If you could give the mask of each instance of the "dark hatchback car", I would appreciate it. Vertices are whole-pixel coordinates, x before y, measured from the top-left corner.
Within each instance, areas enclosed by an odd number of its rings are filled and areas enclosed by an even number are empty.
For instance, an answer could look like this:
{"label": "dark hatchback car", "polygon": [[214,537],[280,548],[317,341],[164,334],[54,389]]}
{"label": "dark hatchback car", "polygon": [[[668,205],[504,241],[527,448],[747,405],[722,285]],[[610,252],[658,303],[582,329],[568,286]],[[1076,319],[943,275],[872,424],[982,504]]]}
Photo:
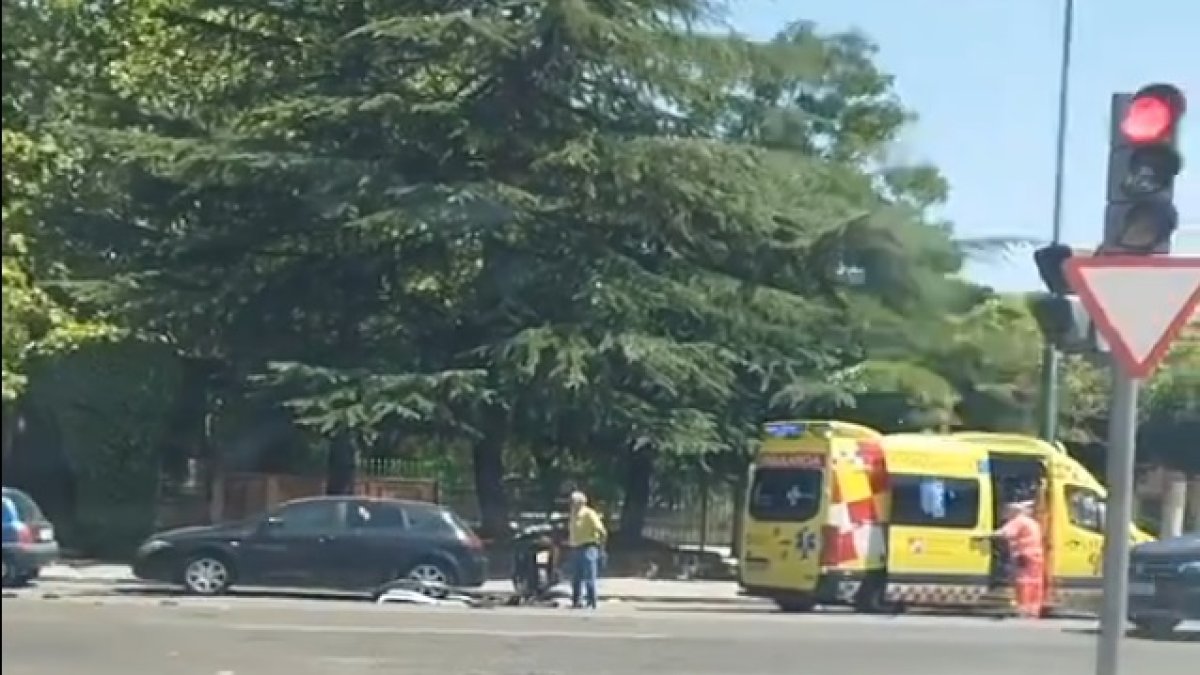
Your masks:
{"label": "dark hatchback car", "polygon": [[37,577],[42,568],[58,559],[59,551],[53,526],[33,499],[25,493],[13,488],[3,487],[3,587],[19,586]]}
{"label": "dark hatchback car", "polygon": [[1142,544],[1134,548],[1130,558],[1129,605],[1129,620],[1139,628],[1154,634],[1168,634],[1184,621],[1200,619],[1200,532],[1179,537]]}
{"label": "dark hatchback car", "polygon": [[481,586],[486,579],[487,563],[481,540],[457,516],[444,507],[424,502],[358,497],[317,497],[286,502],[264,516],[238,522],[165,531],[149,538],[137,551],[133,572],[140,579],[182,584],[191,594],[216,595],[233,586],[304,588],[373,592],[389,582],[405,578],[456,586]]}

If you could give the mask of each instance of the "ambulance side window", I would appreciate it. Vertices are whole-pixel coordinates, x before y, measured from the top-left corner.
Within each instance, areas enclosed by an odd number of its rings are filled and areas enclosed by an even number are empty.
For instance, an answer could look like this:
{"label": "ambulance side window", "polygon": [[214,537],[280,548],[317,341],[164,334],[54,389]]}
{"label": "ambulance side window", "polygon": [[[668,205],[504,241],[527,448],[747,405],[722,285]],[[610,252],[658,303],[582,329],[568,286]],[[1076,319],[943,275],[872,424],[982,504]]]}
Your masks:
{"label": "ambulance side window", "polygon": [[1080,486],[1066,485],[1065,490],[1066,502],[1070,521],[1073,526],[1095,533],[1103,533],[1105,526],[1106,503],[1104,498],[1094,490]]}
{"label": "ambulance side window", "polygon": [[978,480],[929,476],[892,474],[892,523],[898,525],[970,529],[978,526],[980,511],[980,489]]}

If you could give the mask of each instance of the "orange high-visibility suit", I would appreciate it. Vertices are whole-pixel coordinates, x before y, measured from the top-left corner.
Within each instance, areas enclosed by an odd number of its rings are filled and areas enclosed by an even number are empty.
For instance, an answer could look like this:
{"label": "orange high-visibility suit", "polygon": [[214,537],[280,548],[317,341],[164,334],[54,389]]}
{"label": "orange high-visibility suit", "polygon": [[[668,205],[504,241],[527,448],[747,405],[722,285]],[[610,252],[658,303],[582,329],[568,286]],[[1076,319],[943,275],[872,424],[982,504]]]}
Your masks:
{"label": "orange high-visibility suit", "polygon": [[998,532],[1007,542],[1016,566],[1014,583],[1018,612],[1023,616],[1031,618],[1040,617],[1045,600],[1045,554],[1042,527],[1036,519],[1025,513],[1019,513],[1008,520]]}

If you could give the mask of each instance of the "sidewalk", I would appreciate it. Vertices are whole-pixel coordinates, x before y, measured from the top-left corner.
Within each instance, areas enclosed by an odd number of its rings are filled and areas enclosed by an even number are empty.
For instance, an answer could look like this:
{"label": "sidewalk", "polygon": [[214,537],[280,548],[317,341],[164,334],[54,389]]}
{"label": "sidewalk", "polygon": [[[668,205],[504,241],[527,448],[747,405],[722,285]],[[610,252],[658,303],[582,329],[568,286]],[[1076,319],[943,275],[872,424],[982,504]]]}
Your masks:
{"label": "sidewalk", "polygon": [[59,562],[42,568],[38,578],[43,581],[66,582],[99,583],[137,582],[128,565],[91,563],[75,563]]}
{"label": "sidewalk", "polygon": [[[739,595],[739,589],[736,583],[729,581],[696,581],[658,580],[626,577],[622,578],[601,578],[599,588],[601,599],[611,601],[654,603],[735,604],[757,603],[755,599]],[[40,579],[47,582],[102,584],[138,583],[127,565],[83,563],[59,563],[42,568]],[[509,580],[490,580],[480,589],[487,593],[509,593],[513,589]]]}

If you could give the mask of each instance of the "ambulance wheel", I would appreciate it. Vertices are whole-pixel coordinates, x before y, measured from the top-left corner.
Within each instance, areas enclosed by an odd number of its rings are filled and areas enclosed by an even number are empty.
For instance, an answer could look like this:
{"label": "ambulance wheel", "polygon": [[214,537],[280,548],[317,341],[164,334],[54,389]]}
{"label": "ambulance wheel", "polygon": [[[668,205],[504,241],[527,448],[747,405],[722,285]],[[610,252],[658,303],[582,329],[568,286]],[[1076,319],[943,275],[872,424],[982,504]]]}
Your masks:
{"label": "ambulance wheel", "polygon": [[774,601],[781,611],[787,613],[805,613],[813,611],[816,605],[815,600],[810,597],[775,597]]}
{"label": "ambulance wheel", "polygon": [[1169,617],[1133,617],[1132,621],[1137,629],[1141,632],[1153,638],[1164,639],[1169,637],[1182,621]]}

